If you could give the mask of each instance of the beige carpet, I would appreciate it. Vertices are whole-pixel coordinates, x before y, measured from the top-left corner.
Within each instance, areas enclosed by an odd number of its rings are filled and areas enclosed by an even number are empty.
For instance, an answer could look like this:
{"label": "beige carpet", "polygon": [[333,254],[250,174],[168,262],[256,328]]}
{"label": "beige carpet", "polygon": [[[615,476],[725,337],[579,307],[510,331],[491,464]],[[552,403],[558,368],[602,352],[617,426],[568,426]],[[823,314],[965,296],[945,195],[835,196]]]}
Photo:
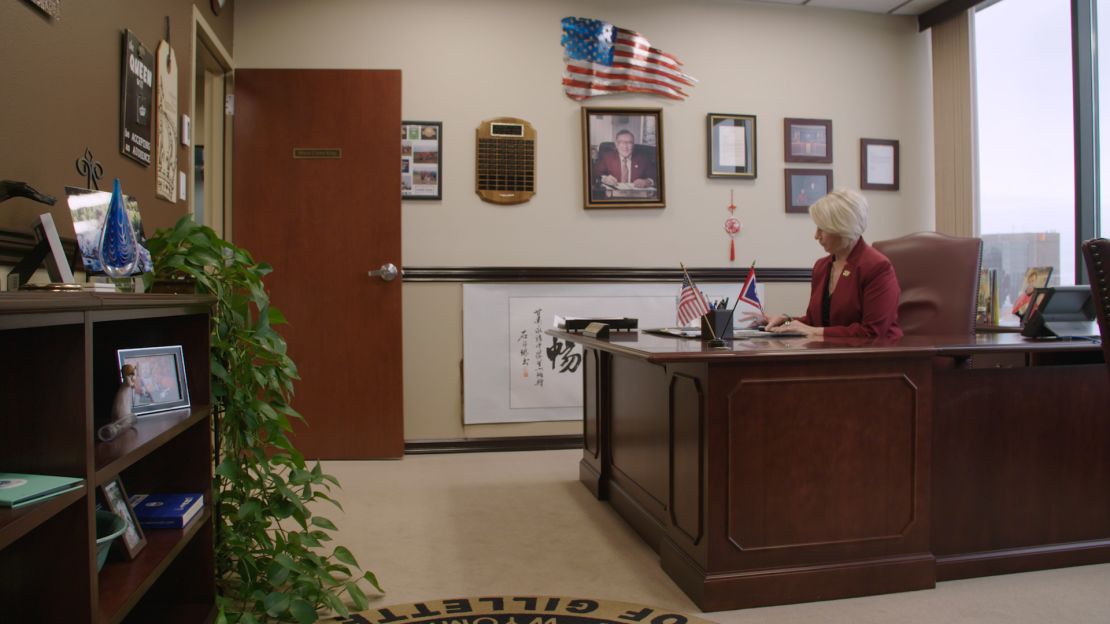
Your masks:
{"label": "beige carpet", "polygon": [[715,624],[707,620],[661,608],[629,603],[572,597],[548,596],[498,596],[485,595],[479,596],[386,606],[345,617],[336,617],[333,621],[344,624],[611,624],[618,622],[625,624]]}
{"label": "beige carpet", "polygon": [[1082,624],[1110,622],[1110,564],[940,583],[932,590],[786,606],[702,614],[660,568],[657,556],[607,505],[596,500],[578,481],[578,451],[538,451],[530,452],[409,456],[398,462],[324,462],[324,469],[338,478],[344,489],[338,493],[346,512],[320,509],[340,526],[337,542],[350,548],[362,564],[376,573],[387,593],[374,600],[373,607],[470,596],[563,596],[637,603],[726,624],[881,624],[987,623],[1010,624]]}

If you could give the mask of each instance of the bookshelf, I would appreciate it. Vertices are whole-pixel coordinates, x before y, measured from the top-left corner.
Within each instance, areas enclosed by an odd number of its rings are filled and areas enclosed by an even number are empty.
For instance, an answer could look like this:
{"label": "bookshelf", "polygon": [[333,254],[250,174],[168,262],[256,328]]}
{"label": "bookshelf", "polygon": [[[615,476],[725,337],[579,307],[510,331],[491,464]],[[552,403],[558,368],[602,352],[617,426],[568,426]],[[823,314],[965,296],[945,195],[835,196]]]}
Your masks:
{"label": "bookshelf", "polygon": [[[20,509],[0,509],[0,599],[12,621],[106,623],[156,621],[211,622],[215,613],[212,495],[212,451],[209,367],[209,314],[214,298],[188,295],[0,292],[0,471],[83,477],[84,488]],[[146,530],[147,546],[130,562],[114,552],[102,570],[97,571],[94,516],[98,486],[119,475],[129,492],[204,492],[205,510],[181,530]],[[109,443],[98,443],[95,428],[108,422],[112,401],[118,386],[117,349],[182,345],[192,408],[142,417],[134,430]]]}

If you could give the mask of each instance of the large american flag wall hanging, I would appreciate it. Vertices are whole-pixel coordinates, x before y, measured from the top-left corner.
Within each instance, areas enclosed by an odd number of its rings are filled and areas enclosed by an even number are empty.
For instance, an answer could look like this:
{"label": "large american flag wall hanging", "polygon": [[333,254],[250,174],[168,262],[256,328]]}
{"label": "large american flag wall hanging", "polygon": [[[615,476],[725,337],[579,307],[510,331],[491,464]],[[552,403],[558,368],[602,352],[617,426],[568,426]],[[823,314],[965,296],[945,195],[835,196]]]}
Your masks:
{"label": "large american flag wall hanging", "polygon": [[656,48],[642,35],[607,22],[589,18],[567,17],[562,20],[562,43],[566,64],[563,76],[563,86],[568,97],[579,100],[602,95],[631,92],[662,96],[681,101],[688,96],[682,88],[694,86],[697,80],[681,71],[682,63],[674,56]]}

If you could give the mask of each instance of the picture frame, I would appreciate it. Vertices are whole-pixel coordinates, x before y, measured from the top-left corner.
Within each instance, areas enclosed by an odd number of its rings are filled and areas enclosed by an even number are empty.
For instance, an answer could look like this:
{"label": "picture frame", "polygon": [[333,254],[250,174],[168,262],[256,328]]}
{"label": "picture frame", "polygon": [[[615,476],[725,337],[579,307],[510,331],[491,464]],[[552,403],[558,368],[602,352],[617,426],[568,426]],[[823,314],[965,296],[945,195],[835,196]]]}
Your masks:
{"label": "picture frame", "polygon": [[584,205],[586,209],[605,208],[665,208],[665,179],[663,155],[663,135],[662,108],[582,108]]}
{"label": "picture frame", "polygon": [[786,118],[784,122],[784,162],[832,164],[833,160],[832,121],[824,119]]}
{"label": "picture frame", "polygon": [[121,479],[118,475],[98,487],[106,509],[114,512],[125,520],[127,527],[123,534],[116,540],[128,560],[133,560],[147,543],[145,535],[131,505]]}
{"label": "picture frame", "polygon": [[443,193],[443,181],[442,122],[430,121],[402,121],[401,130],[401,194],[403,200],[441,200]]}
{"label": "picture frame", "polygon": [[899,141],[893,140],[860,138],[860,190],[899,190]]}
{"label": "picture frame", "polygon": [[833,177],[832,170],[822,169],[785,169],[784,175],[785,187],[785,213],[807,214],[810,205],[833,189]]}
{"label": "picture frame", "polygon": [[118,349],[117,354],[118,364],[121,371],[124,364],[130,364],[136,368],[132,411],[138,417],[148,414],[191,407],[182,348],[178,345],[128,349]]}
{"label": "picture frame", "polygon": [[752,115],[709,113],[707,117],[707,178],[732,178],[755,179],[757,175],[756,146],[756,116]]}

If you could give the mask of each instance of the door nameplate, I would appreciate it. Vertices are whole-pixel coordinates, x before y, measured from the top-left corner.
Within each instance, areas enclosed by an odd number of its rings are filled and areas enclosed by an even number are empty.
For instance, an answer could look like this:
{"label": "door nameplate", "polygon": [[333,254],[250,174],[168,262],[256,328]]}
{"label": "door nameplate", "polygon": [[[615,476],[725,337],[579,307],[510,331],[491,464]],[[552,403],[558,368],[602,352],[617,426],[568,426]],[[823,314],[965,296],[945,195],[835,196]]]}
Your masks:
{"label": "door nameplate", "polygon": [[342,159],[342,148],[293,148],[293,159]]}

